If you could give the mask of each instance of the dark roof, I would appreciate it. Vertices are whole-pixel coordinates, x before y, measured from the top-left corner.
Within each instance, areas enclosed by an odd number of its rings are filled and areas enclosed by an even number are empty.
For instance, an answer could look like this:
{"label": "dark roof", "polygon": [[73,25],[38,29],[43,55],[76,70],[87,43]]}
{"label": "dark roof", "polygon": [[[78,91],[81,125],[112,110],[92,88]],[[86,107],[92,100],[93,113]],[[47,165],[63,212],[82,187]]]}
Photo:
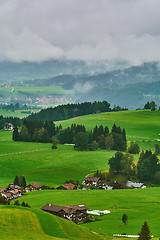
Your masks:
{"label": "dark roof", "polygon": [[42,186],[40,183],[36,182],[32,183],[34,184],[30,184],[32,187],[37,188],[41,188]]}
{"label": "dark roof", "polygon": [[82,210],[87,210],[88,208],[85,204],[79,205],[64,206],[60,206],[49,204],[47,204],[41,208],[42,210],[52,212],[60,212],[62,210],[67,213],[71,214],[77,211],[77,210],[84,211]]}
{"label": "dark roof", "polygon": [[61,188],[62,187],[68,190],[73,190],[73,189],[77,187],[73,184],[71,183],[70,183],[63,185],[57,188]]}
{"label": "dark roof", "polygon": [[84,181],[97,181],[101,178],[97,177],[99,178],[95,177],[86,177],[85,176]]}

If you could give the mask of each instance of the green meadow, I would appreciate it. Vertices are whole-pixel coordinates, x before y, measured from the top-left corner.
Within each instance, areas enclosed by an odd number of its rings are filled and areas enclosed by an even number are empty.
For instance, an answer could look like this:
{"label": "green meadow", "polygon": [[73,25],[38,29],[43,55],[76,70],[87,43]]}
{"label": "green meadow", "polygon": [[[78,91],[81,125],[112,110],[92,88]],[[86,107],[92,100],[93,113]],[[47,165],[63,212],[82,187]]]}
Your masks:
{"label": "green meadow", "polygon": [[64,127],[70,126],[73,123],[86,125],[87,130],[92,130],[97,124],[97,126],[104,125],[102,126],[107,126],[111,129],[114,123],[122,128],[125,128],[127,136],[127,140],[130,141],[135,141],[140,145],[141,149],[149,149],[147,148],[153,149],[156,142],[156,139],[160,139],[160,120],[159,122],[160,116],[160,111],[140,110],[135,110],[133,111],[127,111],[115,112],[107,113],[93,114],[85,116],[82,116],[67,120],[63,121],[59,121],[55,123],[58,125],[60,124]]}
{"label": "green meadow", "polygon": [[15,87],[9,86],[1,87],[0,90],[0,94],[4,97],[36,97],[53,96],[72,95],[72,91],[66,90],[63,89],[62,86],[58,85],[46,86],[37,86],[29,85],[25,85],[23,86],[13,86]]}
{"label": "green meadow", "polygon": [[23,207],[7,206],[1,206],[0,209],[1,220],[0,223],[0,234],[1,238],[6,240],[10,239],[15,240],[27,240],[31,239],[38,240],[45,240],[43,239],[50,240],[71,239],[75,240],[88,239],[99,240],[104,238],[92,232],[85,228],[84,228],[64,219],[60,218],[42,211],[38,209],[28,209]]}
{"label": "green meadow", "polygon": [[[83,190],[72,190],[68,191],[64,190],[52,190],[38,191],[32,192],[27,195],[20,198],[20,202],[24,201],[28,203],[34,209],[39,209],[43,206],[48,203],[65,206],[69,205],[80,204],[86,204],[90,209],[109,210],[112,212],[110,214],[99,217],[97,217],[101,220],[93,223],[82,224],[87,228],[90,229],[100,234],[105,234],[105,236],[113,236],[113,234],[121,234],[125,233],[130,235],[134,234],[135,235],[139,232],[142,225],[144,221],[147,221],[150,227],[152,234],[156,237],[160,237],[159,223],[160,221],[160,188],[149,188],[145,189],[123,190],[89,190],[91,191]],[[128,220],[127,225],[124,225],[121,219],[125,212],[128,216]]]}
{"label": "green meadow", "polygon": [[[40,191],[33,192],[19,199],[21,203],[23,200],[30,205],[32,209],[10,206],[0,206],[0,212],[1,216],[0,233],[3,239],[99,239],[101,238],[97,235],[92,235],[87,229],[92,229],[95,233],[104,234],[109,240],[113,234],[137,234],[146,219],[151,229],[152,233],[155,237],[160,237],[159,225],[160,219],[160,188],[149,188],[137,190],[87,190],[61,191],[56,190]],[[14,180],[15,175],[24,175],[28,184],[36,181],[47,185],[56,187],[62,184],[68,179],[78,180],[82,182],[83,179],[87,174],[97,170],[109,170],[108,159],[115,154],[115,151],[100,150],[94,151],[74,151],[73,146],[59,145],[57,149],[51,150],[51,144],[39,143],[17,142],[12,142],[12,132],[8,131],[0,131],[0,186],[5,187]],[[114,123],[118,126],[126,129],[127,137],[128,141],[135,141],[140,145],[141,149],[150,149],[154,150],[154,145],[159,137],[160,129],[160,112],[143,111],[139,110],[137,111],[115,112],[111,113],[93,114],[59,122],[55,122],[58,126],[61,123],[63,127],[69,126],[73,123],[80,124],[84,124],[88,130],[91,130],[97,125],[109,126],[110,130]],[[110,210],[111,214],[100,217],[100,221],[81,225],[84,231],[74,224],[41,211],[40,208],[47,203],[60,205],[85,204],[91,209]],[[126,226],[122,223],[121,218],[124,212],[127,214],[129,219]],[[138,158],[138,155],[134,155],[135,162]],[[30,232],[27,231],[30,227]]]}

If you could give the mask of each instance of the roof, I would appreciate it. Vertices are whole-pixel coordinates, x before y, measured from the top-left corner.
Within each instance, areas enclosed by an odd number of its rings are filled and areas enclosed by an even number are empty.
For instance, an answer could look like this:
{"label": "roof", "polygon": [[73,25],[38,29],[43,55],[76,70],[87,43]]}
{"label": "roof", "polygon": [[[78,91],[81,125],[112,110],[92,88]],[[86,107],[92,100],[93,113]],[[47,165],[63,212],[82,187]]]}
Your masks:
{"label": "roof", "polygon": [[36,182],[32,183],[34,184],[30,184],[32,187],[37,188],[41,188],[42,186],[40,183]]}
{"label": "roof", "polygon": [[73,185],[75,184],[70,183],[66,184],[59,187],[62,187],[68,190],[72,190],[77,186]]}
{"label": "roof", "polygon": [[89,209],[85,204],[79,205],[63,206],[54,205],[50,204],[46,204],[46,205],[41,208],[41,209],[45,211],[56,212],[60,212],[62,210],[66,213],[71,214],[77,211],[78,210],[82,211],[85,210]]}
{"label": "roof", "polygon": [[145,184],[143,183],[134,182],[127,180],[129,181],[124,182],[123,184],[128,187],[140,188]]}
{"label": "roof", "polygon": [[95,177],[86,177],[85,176],[84,181],[97,181],[101,178],[97,177],[99,178]]}

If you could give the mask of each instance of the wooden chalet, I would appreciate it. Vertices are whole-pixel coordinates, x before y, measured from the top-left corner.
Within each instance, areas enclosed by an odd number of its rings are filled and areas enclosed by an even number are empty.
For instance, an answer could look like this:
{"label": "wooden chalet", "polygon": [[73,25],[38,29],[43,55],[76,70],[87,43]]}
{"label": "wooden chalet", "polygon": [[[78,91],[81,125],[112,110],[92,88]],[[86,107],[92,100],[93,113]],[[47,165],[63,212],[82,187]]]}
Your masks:
{"label": "wooden chalet", "polygon": [[88,208],[85,204],[79,205],[63,206],[54,205],[50,204],[47,204],[41,208],[44,211],[51,213],[55,215],[66,219],[72,221],[81,221],[87,217],[88,216],[87,212]]}
{"label": "wooden chalet", "polygon": [[32,191],[41,190],[42,189],[42,185],[39,183],[37,182],[33,182],[35,183],[30,184],[26,187],[25,188],[26,193],[27,192]]}
{"label": "wooden chalet", "polygon": [[57,187],[58,190],[74,190],[78,188],[74,185],[75,184],[70,183]]}
{"label": "wooden chalet", "polygon": [[86,185],[87,186],[97,186],[100,182],[100,178],[98,177],[85,177],[82,184]]}

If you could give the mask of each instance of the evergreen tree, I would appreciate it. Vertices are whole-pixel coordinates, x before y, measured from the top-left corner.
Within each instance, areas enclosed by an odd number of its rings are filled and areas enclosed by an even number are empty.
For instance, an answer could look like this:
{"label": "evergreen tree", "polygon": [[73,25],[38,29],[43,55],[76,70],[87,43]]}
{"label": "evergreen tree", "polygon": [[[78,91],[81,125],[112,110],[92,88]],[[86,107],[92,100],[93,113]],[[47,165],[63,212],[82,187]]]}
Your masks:
{"label": "evergreen tree", "polygon": [[122,217],[122,222],[126,225],[128,220],[128,216],[125,214],[123,214]]}
{"label": "evergreen tree", "polygon": [[141,232],[140,230],[138,240],[150,240],[151,238],[151,233],[148,225],[146,221],[145,221],[141,228]]}
{"label": "evergreen tree", "polygon": [[19,176],[18,178],[17,174],[14,180],[14,185],[20,185],[19,180]]}
{"label": "evergreen tree", "polygon": [[19,135],[17,126],[14,127],[14,128],[12,137],[13,141],[18,141],[19,139]]}
{"label": "evergreen tree", "polygon": [[24,176],[22,176],[21,183],[21,185],[20,186],[25,188],[26,186],[26,181]]}

